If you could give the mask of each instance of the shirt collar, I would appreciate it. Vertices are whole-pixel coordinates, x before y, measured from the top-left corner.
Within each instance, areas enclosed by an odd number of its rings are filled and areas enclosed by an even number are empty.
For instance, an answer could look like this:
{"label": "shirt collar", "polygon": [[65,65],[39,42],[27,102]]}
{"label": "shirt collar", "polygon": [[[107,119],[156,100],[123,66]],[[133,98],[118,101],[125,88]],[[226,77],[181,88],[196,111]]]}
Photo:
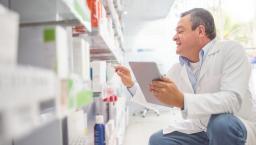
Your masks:
{"label": "shirt collar", "polygon": [[[216,40],[216,38],[215,38],[209,42],[201,49],[199,53],[200,53],[199,57],[200,61],[203,61],[208,52],[209,52],[210,48],[212,48],[213,45]],[[190,61],[190,60],[185,57],[181,56],[179,56],[179,60],[181,65],[183,66],[184,64],[189,65]]]}

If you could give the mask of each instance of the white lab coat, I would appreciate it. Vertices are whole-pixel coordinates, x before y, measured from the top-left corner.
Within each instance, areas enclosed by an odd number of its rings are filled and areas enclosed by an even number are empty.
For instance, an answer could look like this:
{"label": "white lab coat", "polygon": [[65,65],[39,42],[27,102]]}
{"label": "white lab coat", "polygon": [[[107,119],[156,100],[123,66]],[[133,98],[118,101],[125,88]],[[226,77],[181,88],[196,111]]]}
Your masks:
{"label": "white lab coat", "polygon": [[[246,145],[256,145],[256,112],[249,89],[249,81],[251,69],[243,47],[235,42],[229,41],[216,41],[213,46],[209,51],[202,66],[198,80],[198,84],[196,88],[196,95],[193,90],[186,71],[185,65],[175,64],[170,70],[167,75],[170,79],[174,81],[177,86],[184,94],[187,113],[182,112],[184,120],[171,124],[167,129],[163,129],[163,133],[169,133],[174,131],[178,131],[189,134],[204,131],[206,131],[208,122],[211,114],[228,113],[233,113],[245,124],[247,131],[247,140]],[[143,99],[135,98],[143,96],[139,88],[134,97],[135,100],[145,100]]]}

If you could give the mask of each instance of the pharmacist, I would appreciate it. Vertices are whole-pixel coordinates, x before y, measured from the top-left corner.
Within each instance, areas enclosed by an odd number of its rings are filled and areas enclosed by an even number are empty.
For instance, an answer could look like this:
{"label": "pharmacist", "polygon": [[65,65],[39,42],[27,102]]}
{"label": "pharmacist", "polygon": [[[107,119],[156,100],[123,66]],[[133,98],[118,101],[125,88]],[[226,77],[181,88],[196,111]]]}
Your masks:
{"label": "pharmacist", "polygon": [[[213,16],[207,10],[200,8],[197,8],[184,12],[181,16],[176,28],[176,33],[173,39],[177,44],[176,52],[180,57],[180,63],[173,66],[168,73],[166,77],[162,77],[160,81],[153,81],[149,86],[151,92],[162,102],[168,105],[180,108],[184,120],[170,125],[170,126],[152,135],[149,140],[149,145],[255,145],[256,141],[256,113],[253,109],[253,104],[248,86],[251,69],[249,64],[243,47],[236,42],[228,41],[220,41],[216,40],[216,31]],[[116,71],[123,83],[135,97],[141,96],[141,91],[133,81],[129,70],[123,66],[116,66]]]}

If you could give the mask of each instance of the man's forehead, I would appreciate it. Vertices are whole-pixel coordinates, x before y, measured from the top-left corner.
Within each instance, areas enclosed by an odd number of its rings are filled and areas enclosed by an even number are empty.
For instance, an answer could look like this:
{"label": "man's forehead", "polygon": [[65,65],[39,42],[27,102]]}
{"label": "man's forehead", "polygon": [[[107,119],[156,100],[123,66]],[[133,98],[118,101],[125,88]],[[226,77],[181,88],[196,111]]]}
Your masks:
{"label": "man's forehead", "polygon": [[181,17],[179,21],[179,23],[186,23],[191,22],[191,20],[190,15],[186,15],[186,16]]}
{"label": "man's forehead", "polygon": [[183,28],[187,25],[190,25],[191,23],[190,19],[190,15],[187,15],[182,17],[181,16],[180,20],[179,20],[176,28],[179,29],[179,28]]}

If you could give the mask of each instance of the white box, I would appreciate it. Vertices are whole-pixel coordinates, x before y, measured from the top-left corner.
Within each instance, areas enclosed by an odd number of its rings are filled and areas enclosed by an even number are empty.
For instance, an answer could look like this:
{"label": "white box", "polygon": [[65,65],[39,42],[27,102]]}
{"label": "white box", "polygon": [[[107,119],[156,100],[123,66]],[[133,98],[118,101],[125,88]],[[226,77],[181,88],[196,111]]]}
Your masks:
{"label": "white box", "polygon": [[76,74],[80,75],[83,79],[84,80],[90,80],[90,51],[89,44],[88,42],[81,38],[73,38],[73,72]]}
{"label": "white box", "polygon": [[78,111],[72,112],[67,118],[68,134],[68,139],[69,145],[70,145],[75,141],[73,140],[81,139],[84,145],[84,142],[85,144],[87,137],[86,139],[86,134],[85,130],[87,129],[85,123],[85,119],[86,119],[84,114],[82,110],[80,110]]}
{"label": "white box", "polygon": [[91,63],[92,69],[92,88],[93,92],[102,92],[103,87],[107,86],[106,85],[106,62],[104,61],[94,61]]}
{"label": "white box", "polygon": [[60,78],[67,78],[69,74],[70,61],[69,56],[69,52],[70,46],[69,41],[69,35],[73,35],[69,33],[64,27],[58,26],[35,26],[33,27],[21,27],[20,34],[18,54],[18,64],[39,67],[48,69],[53,70],[57,73]]}
{"label": "white box", "polygon": [[13,65],[16,64],[17,54],[17,47],[18,31],[19,17],[17,13],[9,11],[0,5],[0,47],[0,63],[3,64],[9,64]]}
{"label": "white box", "polygon": [[34,68],[18,66],[0,65],[0,113],[0,140],[11,139],[9,138],[23,136],[30,131],[36,127],[39,123],[39,115],[40,103],[50,100],[55,100],[59,94],[59,90],[57,78],[55,74],[51,71]]}

